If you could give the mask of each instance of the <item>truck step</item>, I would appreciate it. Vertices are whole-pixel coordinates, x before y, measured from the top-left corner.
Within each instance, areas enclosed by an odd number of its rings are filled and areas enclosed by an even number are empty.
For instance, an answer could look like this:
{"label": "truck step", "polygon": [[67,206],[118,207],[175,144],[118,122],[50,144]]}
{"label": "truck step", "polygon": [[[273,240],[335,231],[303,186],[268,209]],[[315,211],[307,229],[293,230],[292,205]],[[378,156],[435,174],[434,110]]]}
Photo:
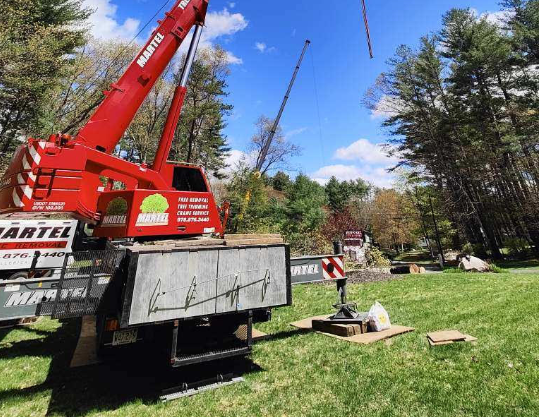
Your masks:
{"label": "truck step", "polygon": [[210,380],[199,381],[195,383],[185,384],[181,386],[169,389],[163,391],[160,399],[163,403],[181,398],[192,396],[203,392],[212,390],[245,381],[243,377],[236,377],[232,375],[218,375],[217,377]]}
{"label": "truck step", "polygon": [[171,367],[180,367],[200,363],[216,360],[240,356],[245,356],[250,354],[253,348],[243,345],[245,346],[215,351],[210,351],[202,353],[190,355],[181,355],[176,357],[171,360]]}

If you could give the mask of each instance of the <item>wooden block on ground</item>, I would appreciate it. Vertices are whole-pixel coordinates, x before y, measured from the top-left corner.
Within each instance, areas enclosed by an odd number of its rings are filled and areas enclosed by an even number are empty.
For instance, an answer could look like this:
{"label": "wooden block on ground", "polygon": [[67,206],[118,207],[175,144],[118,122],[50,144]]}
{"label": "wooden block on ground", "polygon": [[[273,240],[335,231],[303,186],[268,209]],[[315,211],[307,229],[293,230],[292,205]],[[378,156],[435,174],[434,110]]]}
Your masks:
{"label": "wooden block on ground", "polygon": [[361,334],[361,329],[360,325],[356,324],[336,324],[329,322],[325,320],[312,320],[312,326],[314,330],[319,332],[328,333],[339,336],[345,337],[349,337]]}
{"label": "wooden block on ground", "polygon": [[77,345],[71,361],[70,367],[73,368],[97,364],[101,362],[97,356],[96,335],[96,320],[94,316],[87,316],[82,318],[82,324],[81,331]]}
{"label": "wooden block on ground", "polygon": [[257,342],[255,341],[263,340],[268,337],[268,334],[265,333],[254,328],[253,327],[252,333],[253,341]]}
{"label": "wooden block on ground", "polygon": [[466,342],[468,343],[477,341],[478,339],[472,336],[468,335],[464,335],[466,339],[462,340],[458,340],[454,341],[453,340],[449,341],[437,342],[433,342],[430,338],[426,337],[431,347],[436,346],[446,345],[455,343],[459,343]]}
{"label": "wooden block on ground", "polygon": [[427,337],[434,343],[452,342],[457,341],[465,341],[466,336],[459,331],[453,330],[445,330],[443,331],[433,332],[427,334]]}
{"label": "wooden block on ground", "polygon": [[[388,339],[395,336],[415,331],[414,328],[396,325],[393,325],[389,330],[378,332],[370,332],[368,333],[355,335],[351,337],[345,337],[323,332],[317,332],[325,335],[354,343],[367,345],[379,341]],[[332,315],[326,315],[324,316],[317,316],[308,318],[295,322],[291,323],[291,326],[304,330],[308,330],[313,329],[313,320],[323,320],[328,318]]]}
{"label": "wooden block on ground", "polygon": [[26,327],[31,326],[37,323],[42,320],[43,317],[32,317],[28,318],[25,318],[16,320],[12,320],[2,321],[0,327],[0,329],[6,329],[20,327]]}
{"label": "wooden block on ground", "polygon": [[313,326],[312,321],[318,319],[323,320],[328,318],[333,314],[327,314],[329,315],[317,316],[308,318],[298,321],[289,324],[293,327],[304,330],[312,330]]}

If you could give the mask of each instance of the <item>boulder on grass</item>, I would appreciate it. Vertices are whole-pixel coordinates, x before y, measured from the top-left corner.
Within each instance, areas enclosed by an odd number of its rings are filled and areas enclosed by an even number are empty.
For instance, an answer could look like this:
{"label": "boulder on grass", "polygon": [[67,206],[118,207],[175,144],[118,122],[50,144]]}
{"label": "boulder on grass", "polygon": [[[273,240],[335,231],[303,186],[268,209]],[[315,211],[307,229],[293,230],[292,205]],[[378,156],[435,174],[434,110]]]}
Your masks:
{"label": "boulder on grass", "polygon": [[426,273],[426,269],[425,268],[421,266],[421,267],[415,264],[411,264],[413,265],[410,265],[410,273],[413,274],[424,274]]}
{"label": "boulder on grass", "polygon": [[466,272],[487,272],[491,269],[488,263],[478,258],[473,256],[466,255],[461,257],[459,265],[459,269],[460,269]]}

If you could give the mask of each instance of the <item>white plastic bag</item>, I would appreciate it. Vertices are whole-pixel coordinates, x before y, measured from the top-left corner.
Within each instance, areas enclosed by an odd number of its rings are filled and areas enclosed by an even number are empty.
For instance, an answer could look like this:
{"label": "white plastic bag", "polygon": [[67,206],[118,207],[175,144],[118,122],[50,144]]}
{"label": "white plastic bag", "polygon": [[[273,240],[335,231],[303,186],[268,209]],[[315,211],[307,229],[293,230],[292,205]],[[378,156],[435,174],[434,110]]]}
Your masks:
{"label": "white plastic bag", "polygon": [[391,325],[389,316],[387,312],[382,305],[377,301],[371,308],[368,315],[368,319],[372,329],[376,332],[380,332],[381,331],[390,329]]}

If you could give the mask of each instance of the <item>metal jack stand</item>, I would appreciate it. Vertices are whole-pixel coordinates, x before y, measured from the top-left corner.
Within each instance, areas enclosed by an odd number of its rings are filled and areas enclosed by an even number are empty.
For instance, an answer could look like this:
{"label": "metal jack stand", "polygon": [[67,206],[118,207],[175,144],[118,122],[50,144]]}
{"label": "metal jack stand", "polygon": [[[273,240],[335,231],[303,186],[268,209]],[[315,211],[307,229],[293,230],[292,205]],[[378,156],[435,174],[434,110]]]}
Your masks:
{"label": "metal jack stand", "polygon": [[[347,300],[347,278],[337,281],[337,290],[339,294],[339,302],[332,306],[337,309],[337,313],[328,319],[332,324],[363,324],[367,319],[368,313],[357,313],[357,303],[349,303]],[[341,255],[343,252],[342,242],[334,242],[334,250],[335,254]]]}

